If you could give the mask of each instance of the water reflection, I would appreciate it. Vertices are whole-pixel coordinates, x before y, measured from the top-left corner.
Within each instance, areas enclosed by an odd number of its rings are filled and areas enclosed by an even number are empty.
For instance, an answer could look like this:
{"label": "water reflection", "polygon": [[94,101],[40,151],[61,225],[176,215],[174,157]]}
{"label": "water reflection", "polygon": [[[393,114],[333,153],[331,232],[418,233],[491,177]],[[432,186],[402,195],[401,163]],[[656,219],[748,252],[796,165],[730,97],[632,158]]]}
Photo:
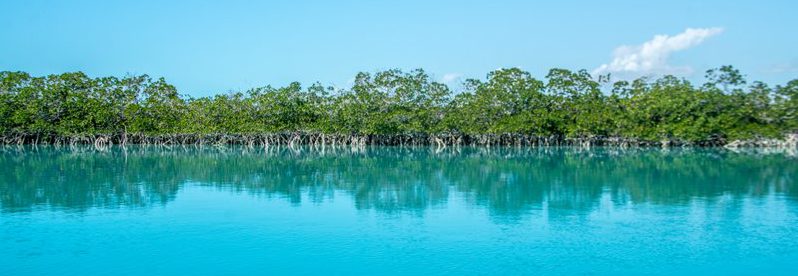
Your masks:
{"label": "water reflection", "polygon": [[432,206],[445,206],[452,195],[464,198],[470,205],[483,206],[496,218],[513,219],[545,205],[549,212],[582,213],[594,210],[607,195],[613,204],[649,204],[684,205],[697,198],[705,201],[751,199],[775,195],[792,200],[798,196],[796,158],[781,154],[738,153],[719,149],[680,149],[665,151],[657,149],[593,149],[589,150],[546,148],[472,148],[437,150],[426,148],[338,148],[290,150],[285,148],[251,149],[239,147],[169,148],[141,147],[113,148],[103,151],[86,148],[57,149],[50,147],[5,147],[0,152],[0,209],[4,212],[27,212],[41,207],[81,212],[91,208],[147,207],[167,204],[176,198],[181,188],[190,185],[200,185],[259,196],[284,198],[296,204],[325,201],[337,192],[348,194],[356,207],[388,213],[409,212],[421,215]]}

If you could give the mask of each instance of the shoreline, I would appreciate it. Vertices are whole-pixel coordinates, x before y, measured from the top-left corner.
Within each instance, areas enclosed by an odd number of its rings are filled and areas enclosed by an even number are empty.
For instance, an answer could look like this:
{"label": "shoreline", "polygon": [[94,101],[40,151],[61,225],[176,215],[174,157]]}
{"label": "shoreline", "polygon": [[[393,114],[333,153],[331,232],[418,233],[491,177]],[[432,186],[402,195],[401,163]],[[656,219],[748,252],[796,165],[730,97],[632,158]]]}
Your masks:
{"label": "shoreline", "polygon": [[355,135],[295,132],[289,133],[234,134],[177,134],[153,135],[124,133],[120,134],[102,134],[66,136],[60,135],[12,134],[0,134],[0,145],[51,145],[60,146],[83,145],[105,146],[116,145],[233,145],[256,146],[298,146],[302,145],[319,146],[431,146],[439,147],[462,146],[491,147],[495,146],[508,147],[620,147],[656,147],[660,148],[683,147],[763,148],[798,148],[798,133],[785,134],[782,139],[766,138],[728,141],[722,138],[693,142],[674,139],[657,141],[639,139],[635,138],[597,136],[580,138],[569,138],[555,135],[549,136],[542,136],[518,134],[493,134],[471,135],[439,134]]}

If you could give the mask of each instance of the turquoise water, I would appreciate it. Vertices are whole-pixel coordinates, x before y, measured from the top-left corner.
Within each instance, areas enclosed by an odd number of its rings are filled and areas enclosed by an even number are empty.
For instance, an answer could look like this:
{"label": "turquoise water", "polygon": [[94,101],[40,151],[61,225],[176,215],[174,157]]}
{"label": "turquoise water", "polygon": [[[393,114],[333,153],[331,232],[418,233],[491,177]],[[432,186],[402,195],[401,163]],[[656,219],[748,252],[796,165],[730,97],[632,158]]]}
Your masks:
{"label": "turquoise water", "polygon": [[0,148],[0,275],[166,275],[354,274],[359,275],[518,274],[643,274],[664,275],[683,274],[798,275],[798,158],[784,153],[737,153],[720,149],[628,150],[598,149],[494,149],[364,148],[287,149],[119,147],[101,151],[90,148]]}

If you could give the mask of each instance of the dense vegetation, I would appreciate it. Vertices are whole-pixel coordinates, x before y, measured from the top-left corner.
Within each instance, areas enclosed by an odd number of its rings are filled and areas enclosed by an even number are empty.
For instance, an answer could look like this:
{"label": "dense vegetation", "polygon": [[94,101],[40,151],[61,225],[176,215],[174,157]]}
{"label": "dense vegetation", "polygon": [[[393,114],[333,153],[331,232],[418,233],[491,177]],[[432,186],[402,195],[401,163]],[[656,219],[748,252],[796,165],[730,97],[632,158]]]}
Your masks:
{"label": "dense vegetation", "polygon": [[570,139],[617,139],[658,142],[663,140],[699,144],[721,144],[737,139],[779,138],[798,129],[798,78],[783,85],[771,86],[761,82],[748,83],[738,71],[729,65],[707,71],[705,84],[697,85],[673,76],[609,83],[609,76],[592,77],[587,71],[551,70],[543,80],[536,79],[529,73],[516,68],[497,70],[489,73],[486,80],[469,79],[464,82],[462,91],[454,92],[444,84],[434,81],[422,69],[406,72],[395,70],[357,74],[351,88],[337,89],[316,84],[304,88],[297,82],[281,88],[268,86],[241,92],[196,98],[182,95],[162,78],[155,80],[146,75],[136,76],[91,78],[81,72],[35,77],[23,72],[0,72],[0,134],[3,143],[35,143],[116,142],[203,143],[205,138],[217,143],[383,143],[387,144],[412,143],[532,143],[532,139],[558,142]]}

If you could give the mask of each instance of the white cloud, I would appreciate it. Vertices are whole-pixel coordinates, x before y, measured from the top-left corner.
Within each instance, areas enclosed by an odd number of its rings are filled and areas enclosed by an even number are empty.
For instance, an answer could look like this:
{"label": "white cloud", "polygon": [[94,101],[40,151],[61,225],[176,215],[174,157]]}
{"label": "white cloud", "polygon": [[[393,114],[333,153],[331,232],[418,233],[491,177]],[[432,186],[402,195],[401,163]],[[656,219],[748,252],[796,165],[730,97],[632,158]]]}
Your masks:
{"label": "white cloud", "polygon": [[640,45],[630,46],[621,46],[615,49],[613,55],[613,60],[609,63],[601,65],[593,71],[593,75],[611,73],[614,75],[619,74],[622,76],[637,76],[655,74],[688,74],[692,72],[692,68],[688,66],[672,66],[668,64],[668,59],[673,52],[681,51],[700,44],[707,38],[724,32],[722,28],[688,28],[683,32],[673,36],[665,35],[657,35],[652,39]]}
{"label": "white cloud", "polygon": [[442,83],[447,84],[459,79],[462,75],[463,74],[457,73],[445,73],[441,79],[441,81]]}

